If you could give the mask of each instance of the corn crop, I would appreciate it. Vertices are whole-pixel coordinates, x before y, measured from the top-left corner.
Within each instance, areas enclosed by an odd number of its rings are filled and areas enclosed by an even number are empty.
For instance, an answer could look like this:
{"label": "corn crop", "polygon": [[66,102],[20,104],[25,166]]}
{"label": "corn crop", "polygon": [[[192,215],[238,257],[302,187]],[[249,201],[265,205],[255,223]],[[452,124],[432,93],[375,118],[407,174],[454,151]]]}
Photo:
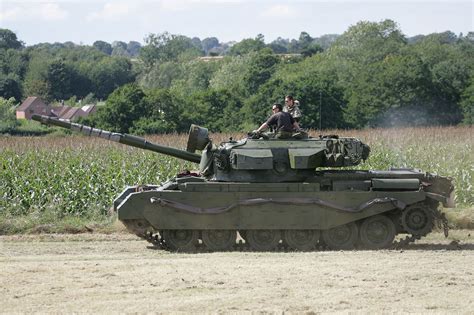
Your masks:
{"label": "corn crop", "polygon": [[[75,135],[71,136],[41,137],[0,137],[0,216],[20,216],[34,213],[49,212],[55,213],[55,217],[82,216],[96,214],[105,216],[115,196],[127,185],[142,184],[158,184],[186,169],[196,169],[197,165],[160,154],[145,151],[95,138]],[[375,169],[386,170],[390,167],[411,167],[454,178],[456,189],[456,200],[458,205],[474,206],[474,127],[442,127],[434,128],[378,129],[356,130],[331,130],[324,133],[358,137],[371,146],[371,156],[358,169]],[[148,140],[165,145],[181,148],[185,147],[187,135],[152,135]],[[232,134],[211,134],[215,143],[226,140],[230,137],[238,138],[244,135]],[[314,137],[320,132],[312,131]]]}

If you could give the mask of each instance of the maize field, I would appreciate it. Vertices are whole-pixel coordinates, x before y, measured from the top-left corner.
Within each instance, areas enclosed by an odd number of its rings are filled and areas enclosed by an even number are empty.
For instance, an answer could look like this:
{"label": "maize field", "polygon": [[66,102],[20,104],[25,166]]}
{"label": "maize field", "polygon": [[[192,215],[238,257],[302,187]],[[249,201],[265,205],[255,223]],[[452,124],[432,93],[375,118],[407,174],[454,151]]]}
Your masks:
{"label": "maize field", "polygon": [[[160,154],[149,152],[100,139],[76,135],[66,136],[22,137],[0,137],[0,231],[9,219],[22,217],[37,218],[39,222],[60,220],[67,217],[98,218],[105,218],[114,198],[126,185],[143,184],[158,184],[186,169],[197,169],[197,165]],[[386,170],[391,167],[409,167],[418,168],[424,171],[452,177],[455,181],[457,207],[472,207],[474,203],[474,127],[430,127],[424,128],[346,130],[327,130],[323,134],[337,134],[341,136],[351,136],[359,138],[371,147],[371,154],[368,160],[357,167],[359,169],[373,169]],[[145,137],[150,141],[173,147],[185,148],[187,135],[170,134]],[[243,134],[210,134],[214,143],[218,143],[232,137],[236,139],[243,137]],[[320,132],[312,131],[311,136],[318,136]]]}

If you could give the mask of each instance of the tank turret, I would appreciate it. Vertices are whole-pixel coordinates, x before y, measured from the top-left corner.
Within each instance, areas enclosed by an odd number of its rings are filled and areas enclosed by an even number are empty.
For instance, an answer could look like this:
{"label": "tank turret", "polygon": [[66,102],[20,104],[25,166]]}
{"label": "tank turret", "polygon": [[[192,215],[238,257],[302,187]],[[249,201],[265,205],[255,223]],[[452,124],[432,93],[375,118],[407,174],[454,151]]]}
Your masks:
{"label": "tank turret", "polygon": [[[75,123],[63,121],[46,116],[34,115],[33,119],[39,121],[44,124],[58,126],[82,133],[89,136],[93,136],[152,151],[172,156],[199,164],[199,173],[210,180],[219,181],[248,182],[287,182],[310,181],[318,167],[344,167],[357,165],[368,157],[370,148],[359,140],[355,138],[344,138],[336,136],[328,136],[316,138],[296,139],[255,139],[251,137],[237,141],[231,140],[215,146],[209,138],[207,129],[195,125],[191,126],[186,150],[182,150],[155,144],[136,136],[111,132]],[[194,152],[200,149],[201,155]]]}

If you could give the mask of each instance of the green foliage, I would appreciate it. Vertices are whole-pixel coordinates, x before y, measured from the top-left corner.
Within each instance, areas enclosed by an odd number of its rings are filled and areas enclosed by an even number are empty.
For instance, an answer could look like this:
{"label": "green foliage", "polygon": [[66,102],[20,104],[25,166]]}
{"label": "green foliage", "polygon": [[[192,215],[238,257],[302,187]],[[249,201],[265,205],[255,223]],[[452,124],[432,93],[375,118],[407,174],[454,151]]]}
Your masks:
{"label": "green foliage", "polygon": [[17,37],[15,33],[8,29],[6,29],[0,28],[0,49],[20,49],[23,45],[23,43],[17,39]]}
{"label": "green foliage", "polygon": [[146,95],[143,95],[142,103],[145,108],[146,116],[143,116],[133,122],[133,126],[130,131],[132,133],[142,134],[159,133],[169,133],[181,128],[179,121],[182,120],[181,114],[182,110],[180,103],[167,89],[155,89],[153,90],[149,90]]}
{"label": "green foliage", "polygon": [[158,88],[170,88],[174,80],[178,80],[183,78],[183,68],[180,63],[172,61],[167,62],[159,63],[152,66],[151,69],[146,72],[142,73],[141,77],[139,81],[140,86],[147,89]]}
{"label": "green foliage", "polygon": [[10,133],[20,124],[16,119],[15,113],[16,102],[14,98],[6,99],[0,96],[0,133]]}
{"label": "green foliage", "polygon": [[254,39],[249,38],[241,41],[232,46],[229,52],[230,55],[237,56],[241,56],[252,52],[256,52],[264,48],[265,48],[264,38],[262,34],[260,34]]}
{"label": "green foliage", "polygon": [[175,35],[165,32],[160,34],[149,34],[145,40],[146,44],[140,51],[140,58],[146,66],[150,66],[156,63],[171,61],[176,61],[180,59],[180,57],[186,54],[189,56],[198,56],[203,53],[196,47],[191,39],[182,35]]}
{"label": "green foliage", "polygon": [[243,85],[244,81],[244,74],[248,71],[250,66],[249,64],[252,57],[251,53],[244,56],[239,56],[231,58],[227,57],[224,61],[220,68],[215,73],[213,77],[210,81],[210,87],[213,89],[224,89],[236,91],[238,95],[244,95],[245,89]]}
{"label": "green foliage", "polygon": [[469,86],[465,89],[462,95],[462,100],[460,103],[463,113],[463,123],[469,125],[473,125],[474,123],[474,76],[471,76],[470,82]]}
{"label": "green foliage", "polygon": [[134,76],[132,72],[131,62],[128,59],[120,57],[114,57],[112,58],[105,58],[96,64],[90,64],[88,76],[93,87],[91,92],[95,94],[100,99],[104,99],[117,88],[134,81]]}
{"label": "green foliage", "polygon": [[244,89],[251,95],[256,93],[261,85],[265,83],[272,75],[275,71],[280,59],[274,55],[270,49],[266,48],[261,50],[250,58],[248,67],[243,75],[244,85]]}
{"label": "green foliage", "polygon": [[[450,31],[407,39],[397,24],[389,19],[381,22],[358,22],[341,35],[327,35],[316,38],[303,31],[296,40],[279,38],[267,45],[262,35],[232,44],[220,43],[216,37],[201,39],[166,33],[148,35],[144,48],[137,42],[112,42],[96,41],[92,46],[78,45],[71,42],[50,44],[45,43],[23,48],[11,41],[8,48],[0,49],[0,96],[7,98],[13,97],[19,102],[27,96],[39,96],[47,102],[57,102],[70,99],[76,102],[87,97],[94,101],[107,99],[112,92],[130,83],[137,83],[144,95],[134,100],[141,104],[114,107],[120,108],[122,118],[113,122],[107,116],[109,110],[118,115],[117,110],[101,109],[96,117],[84,120],[99,127],[145,133],[185,131],[190,123],[200,123],[216,131],[253,128],[262,123],[270,113],[268,109],[273,102],[282,102],[285,94],[293,94],[300,102],[300,107],[303,112],[302,125],[308,128],[363,128],[369,126],[407,126],[472,124],[472,79],[474,71],[474,35],[458,36]],[[154,104],[160,104],[154,94],[165,96],[167,106],[158,105],[159,111],[154,111]],[[11,31],[0,29],[0,37],[13,39]],[[226,55],[225,58],[197,58],[203,55]],[[117,98],[113,96],[110,103],[117,104]]]}
{"label": "green foliage", "polygon": [[95,41],[92,46],[94,47],[105,54],[110,55],[111,55],[112,51],[112,45],[104,41],[102,41],[98,40],[100,41]]}
{"label": "green foliage", "polygon": [[19,100],[21,99],[21,90],[20,83],[16,80],[10,77],[0,77],[0,97],[7,99],[12,98]]}
{"label": "green foliage", "polygon": [[128,133],[134,122],[148,114],[146,111],[146,104],[144,104],[145,93],[135,84],[127,84],[115,90],[108,98],[105,106],[99,108],[96,114],[91,118],[101,127],[113,131],[124,133]]}

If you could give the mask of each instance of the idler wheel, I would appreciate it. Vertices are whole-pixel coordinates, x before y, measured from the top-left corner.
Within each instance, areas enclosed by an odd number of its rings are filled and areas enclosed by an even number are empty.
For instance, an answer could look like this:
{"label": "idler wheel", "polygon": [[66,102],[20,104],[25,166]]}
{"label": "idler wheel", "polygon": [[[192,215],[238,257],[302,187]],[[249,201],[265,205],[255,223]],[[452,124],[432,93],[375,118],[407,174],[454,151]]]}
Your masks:
{"label": "idler wheel", "polygon": [[213,251],[222,251],[231,250],[233,246],[234,246],[236,242],[237,232],[234,230],[202,230],[202,239],[203,243],[207,246],[207,248]]}
{"label": "idler wheel", "polygon": [[300,251],[309,251],[314,249],[320,237],[320,230],[284,230],[284,239],[287,245],[292,249]]}
{"label": "idler wheel", "polygon": [[392,243],[396,234],[396,229],[395,225],[391,219],[383,215],[377,215],[365,219],[360,226],[360,242],[362,247],[368,249],[377,249],[389,247]]}
{"label": "idler wheel", "polygon": [[252,249],[258,251],[270,251],[275,249],[278,245],[281,238],[281,232],[278,230],[247,230],[245,239],[249,244]]}
{"label": "idler wheel", "polygon": [[197,230],[163,230],[163,238],[167,247],[171,250],[176,251],[183,251],[185,252],[194,251],[197,243],[198,243],[199,233]]}
{"label": "idler wheel", "polygon": [[404,229],[408,234],[419,235],[423,236],[429,233],[432,229],[434,224],[434,220],[432,212],[429,208],[423,205],[417,204],[419,205],[413,205],[405,209],[402,214],[401,221],[402,225]]}
{"label": "idler wheel", "polygon": [[358,239],[358,228],[356,223],[352,222],[347,224],[343,225],[327,230],[322,230],[322,237],[325,243],[330,249],[341,250],[346,250],[353,249]]}

